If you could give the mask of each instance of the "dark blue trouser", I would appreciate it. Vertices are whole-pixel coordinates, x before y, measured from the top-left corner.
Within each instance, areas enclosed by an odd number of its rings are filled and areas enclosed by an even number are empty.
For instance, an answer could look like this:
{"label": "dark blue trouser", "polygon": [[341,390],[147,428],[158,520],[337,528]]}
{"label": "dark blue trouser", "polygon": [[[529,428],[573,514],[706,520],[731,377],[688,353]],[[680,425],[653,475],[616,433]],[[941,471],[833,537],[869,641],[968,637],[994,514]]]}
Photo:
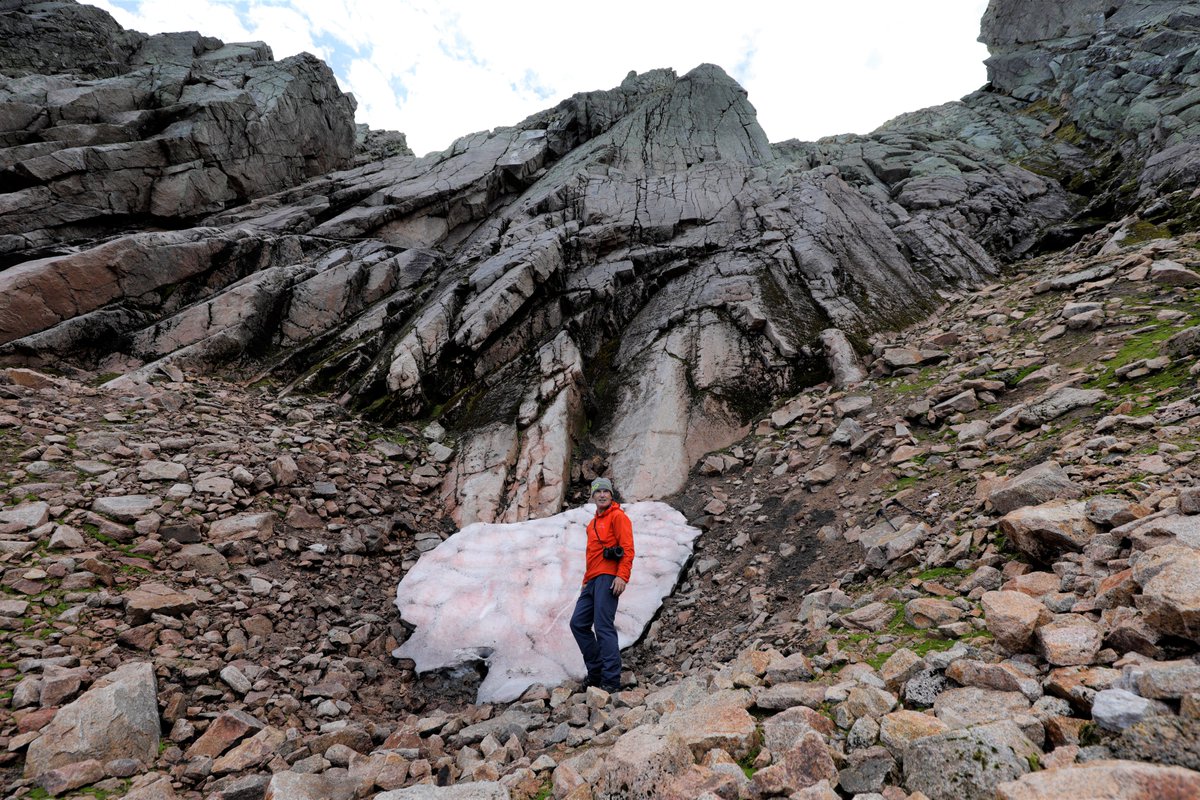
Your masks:
{"label": "dark blue trouser", "polygon": [[583,657],[591,684],[616,687],[620,683],[621,660],[615,621],[619,597],[612,594],[613,575],[599,575],[584,585],[577,602],[570,626]]}

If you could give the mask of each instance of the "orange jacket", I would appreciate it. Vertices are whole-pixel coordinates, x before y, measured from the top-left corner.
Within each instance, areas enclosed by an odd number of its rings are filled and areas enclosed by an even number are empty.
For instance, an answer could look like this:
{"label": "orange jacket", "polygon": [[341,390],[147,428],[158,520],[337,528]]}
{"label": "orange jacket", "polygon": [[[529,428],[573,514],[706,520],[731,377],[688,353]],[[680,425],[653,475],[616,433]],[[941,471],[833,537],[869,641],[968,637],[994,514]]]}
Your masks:
{"label": "orange jacket", "polygon": [[[605,512],[599,513],[587,525],[586,571],[583,580],[583,585],[598,575],[615,575],[629,582],[634,555],[634,546],[631,521],[615,500]],[[619,562],[603,558],[603,549],[618,544],[624,549],[624,556]]]}

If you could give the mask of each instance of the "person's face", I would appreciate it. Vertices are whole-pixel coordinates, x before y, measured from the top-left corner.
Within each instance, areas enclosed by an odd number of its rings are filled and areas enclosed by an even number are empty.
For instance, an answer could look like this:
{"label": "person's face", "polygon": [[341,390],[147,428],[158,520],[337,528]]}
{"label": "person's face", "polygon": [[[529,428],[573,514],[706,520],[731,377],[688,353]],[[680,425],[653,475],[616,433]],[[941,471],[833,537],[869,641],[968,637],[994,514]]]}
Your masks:
{"label": "person's face", "polygon": [[592,500],[596,505],[598,510],[602,511],[611,505],[612,501],[612,493],[606,489],[599,489],[592,494]]}

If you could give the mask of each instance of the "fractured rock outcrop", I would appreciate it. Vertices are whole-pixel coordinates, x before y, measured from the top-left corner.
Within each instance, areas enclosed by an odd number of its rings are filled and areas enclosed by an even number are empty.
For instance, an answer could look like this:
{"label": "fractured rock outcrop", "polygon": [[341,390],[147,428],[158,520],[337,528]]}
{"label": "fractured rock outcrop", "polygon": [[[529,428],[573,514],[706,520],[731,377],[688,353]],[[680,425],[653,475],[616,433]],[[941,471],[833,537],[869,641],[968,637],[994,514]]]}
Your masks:
{"label": "fractured rock outcrop", "polygon": [[0,14],[0,36],[21,46],[2,48],[0,55],[0,101],[6,111],[0,119],[0,255],[8,256],[96,235],[131,218],[192,219],[279,190],[350,163],[355,149],[354,99],[340,91],[329,67],[306,53],[276,62],[264,43],[227,44],[194,32],[150,36],[122,29],[105,12],[70,2],[7,4]]}
{"label": "fractured rock outcrop", "polygon": [[[1024,18],[1004,2],[992,4],[984,23],[994,84],[960,102],[903,116],[868,135],[770,145],[743,90],[717,66],[629,75],[616,89],[581,93],[512,127],[466,135],[443,152],[414,159],[398,137],[362,135],[357,160],[348,104],[316,61],[302,57],[272,63],[260,45],[223,45],[191,33],[149,38],[112,27],[107,45],[52,71],[45,57],[66,33],[43,20],[87,12],[65,2],[20,7],[3,20],[32,42],[29,54],[11,57],[8,97],[25,116],[13,122],[0,219],[1,245],[14,265],[0,274],[0,290],[13,301],[0,318],[0,360],[33,365],[78,361],[142,382],[167,369],[232,367],[300,389],[333,392],[341,402],[388,422],[436,415],[454,433],[445,493],[458,522],[516,520],[558,511],[578,470],[580,449],[600,450],[626,499],[659,498],[677,492],[700,455],[732,444],[773,400],[815,382],[855,383],[863,374],[853,359],[874,332],[903,326],[937,307],[951,291],[992,276],[998,266],[1078,227],[1071,217],[1086,207],[1081,191],[1147,166],[1111,207],[1149,203],[1181,180],[1162,154],[1191,140],[1185,53],[1196,53],[1194,16],[1151,3],[1122,9],[1112,18],[1032,10]],[[1125,101],[1140,95],[1137,86],[1098,84],[1080,66],[1115,53],[1146,82],[1161,134],[1098,113],[1092,95]],[[100,245],[91,238],[103,218],[121,219],[132,231]],[[203,224],[187,231],[138,231],[146,216]],[[1071,67],[1046,71],[1029,42]],[[894,360],[904,370],[936,355],[922,351]],[[230,130],[225,123],[235,112],[259,121]],[[194,143],[202,132],[215,143],[202,153]],[[1058,106],[1066,89],[1077,93],[1070,109]],[[322,141],[292,136],[293,123]],[[77,240],[79,252],[47,250]],[[170,108],[171,124],[151,125]]]}

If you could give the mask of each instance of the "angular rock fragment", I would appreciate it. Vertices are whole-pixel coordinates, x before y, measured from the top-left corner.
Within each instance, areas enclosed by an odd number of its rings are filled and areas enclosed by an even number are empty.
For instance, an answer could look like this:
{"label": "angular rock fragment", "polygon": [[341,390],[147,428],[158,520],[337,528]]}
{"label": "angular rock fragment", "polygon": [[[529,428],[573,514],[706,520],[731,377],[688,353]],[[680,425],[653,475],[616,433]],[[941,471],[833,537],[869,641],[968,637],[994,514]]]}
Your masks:
{"label": "angular rock fragment", "polygon": [[1087,665],[1092,663],[1102,644],[1102,632],[1097,625],[1081,615],[1071,614],[1065,614],[1057,616],[1037,629],[1037,637],[1040,651],[1044,658],[1051,664],[1056,666]]}
{"label": "angular rock fragment", "polygon": [[161,498],[150,495],[127,495],[123,496],[101,497],[96,499],[92,506],[92,510],[109,517],[119,522],[133,522],[158,507],[162,503]]}
{"label": "angular rock fragment", "polygon": [[1200,796],[1200,773],[1179,767],[1120,760],[1099,760],[1052,770],[1031,773],[1011,782],[1001,783],[996,789],[998,800],[1162,800]]}
{"label": "angular rock fragment", "polygon": [[1135,601],[1148,623],[1162,632],[1200,642],[1200,551],[1174,546],[1162,546],[1146,553],[1158,563],[1153,571],[1135,569],[1134,577],[1141,585],[1142,591]]}
{"label": "angular rock fragment", "polygon": [[1018,423],[1023,427],[1033,428],[1058,418],[1074,410],[1093,406],[1105,398],[1105,391],[1098,389],[1081,389],[1073,387],[1064,387],[1051,390],[1025,407],[1017,416]]}
{"label": "angular rock fragment", "polygon": [[999,521],[1000,529],[1021,552],[1042,563],[1052,563],[1062,552],[1080,552],[1097,532],[1094,524],[1085,517],[1085,505],[1078,502],[1053,501],[1035,506],[1027,506],[1013,510]]}
{"label": "angular rock fragment", "polygon": [[1040,749],[1026,738],[1015,724],[1007,720],[915,739],[905,750],[903,757],[905,785],[910,789],[922,791],[933,800],[993,800],[996,784],[1017,778],[1031,771],[1031,760],[1041,754]]}
{"label": "angular rock fragment", "polygon": [[1007,514],[1021,507],[1041,504],[1057,498],[1073,499],[1080,496],[1082,490],[1066,474],[1057,462],[1047,461],[1030,468],[1007,480],[989,492],[987,499],[994,509],[1001,514]]}
{"label": "angular rock fragment", "polygon": [[1038,626],[1049,620],[1051,615],[1043,603],[1020,592],[1006,591],[994,591],[983,594],[982,605],[988,630],[992,633],[998,644],[1006,650],[1013,653],[1025,652],[1032,646],[1034,634]]}
{"label": "angular rock fragment", "polygon": [[25,776],[36,777],[51,770],[91,759],[102,763],[121,758],[135,758],[145,765],[153,764],[158,757],[159,721],[156,680],[152,664],[141,662],[126,664],[102,677],[81,697],[59,710],[53,721],[42,730],[40,737],[30,744],[25,760]]}
{"label": "angular rock fragment", "polygon": [[125,594],[126,612],[133,624],[138,625],[148,621],[153,614],[162,614],[170,616],[188,615],[198,605],[193,597],[161,583],[147,581]]}

